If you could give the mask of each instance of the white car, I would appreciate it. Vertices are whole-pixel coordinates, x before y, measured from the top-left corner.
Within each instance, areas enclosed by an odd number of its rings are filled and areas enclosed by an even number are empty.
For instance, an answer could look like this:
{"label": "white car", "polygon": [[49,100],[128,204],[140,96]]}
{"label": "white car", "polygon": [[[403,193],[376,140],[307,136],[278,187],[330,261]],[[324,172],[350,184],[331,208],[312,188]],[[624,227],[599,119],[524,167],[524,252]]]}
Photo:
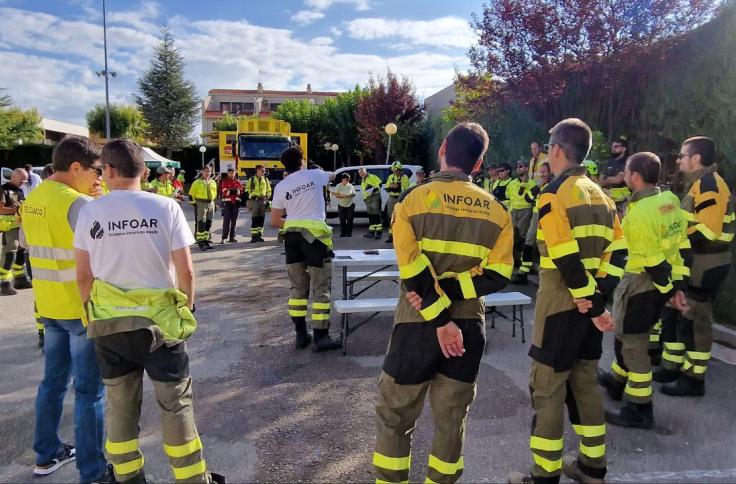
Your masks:
{"label": "white car", "polygon": [[[371,174],[378,176],[384,185],[390,174],[390,165],[366,165],[362,166],[353,166],[340,168],[335,171],[336,175],[335,179],[330,185],[330,192],[334,193],[334,188],[340,181],[340,176],[344,173],[350,174],[350,181],[353,185],[355,189],[356,195],[354,199],[355,205],[355,216],[367,216],[366,208],[361,189],[361,179],[358,173],[359,168],[365,168]],[[412,186],[416,181],[415,173],[423,168],[418,165],[402,165],[403,172],[409,177]],[[328,218],[333,218],[338,216],[338,208],[337,199],[332,195],[330,201],[327,205],[326,209]],[[381,190],[382,206],[382,211],[385,210],[388,195],[383,185]]]}
{"label": "white car", "polygon": [[[10,181],[10,179],[13,169],[5,167],[1,167],[0,170],[0,184],[4,184]],[[41,167],[33,167],[33,172],[40,176],[41,176],[44,168],[43,166]]]}

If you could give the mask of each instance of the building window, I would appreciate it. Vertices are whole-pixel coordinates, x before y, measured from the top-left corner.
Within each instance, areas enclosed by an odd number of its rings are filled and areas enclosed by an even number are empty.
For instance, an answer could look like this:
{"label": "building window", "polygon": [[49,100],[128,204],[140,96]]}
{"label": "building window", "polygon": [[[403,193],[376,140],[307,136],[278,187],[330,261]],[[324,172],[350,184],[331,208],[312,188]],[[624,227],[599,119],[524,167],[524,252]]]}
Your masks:
{"label": "building window", "polygon": [[220,112],[224,112],[226,111],[232,113],[232,103],[228,102],[220,102]]}
{"label": "building window", "polygon": [[282,103],[273,103],[269,106],[271,107],[271,112],[275,112],[281,104]]}

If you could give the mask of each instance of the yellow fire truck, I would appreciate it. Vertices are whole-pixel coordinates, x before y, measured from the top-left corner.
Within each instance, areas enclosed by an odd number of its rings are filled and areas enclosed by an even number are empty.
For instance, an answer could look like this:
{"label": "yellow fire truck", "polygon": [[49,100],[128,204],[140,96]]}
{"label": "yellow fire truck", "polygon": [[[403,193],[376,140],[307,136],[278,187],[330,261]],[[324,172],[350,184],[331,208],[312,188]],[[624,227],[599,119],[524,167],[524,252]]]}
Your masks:
{"label": "yellow fire truck", "polygon": [[220,171],[225,173],[228,168],[235,168],[239,177],[249,177],[254,175],[256,165],[261,165],[269,169],[269,179],[281,179],[283,175],[283,166],[280,160],[280,155],[286,148],[296,145],[300,146],[304,153],[304,159],[308,159],[307,148],[307,133],[292,133],[290,123],[268,117],[253,117],[241,117],[237,119],[237,131],[222,131],[208,134],[211,140],[217,140],[219,147]]}

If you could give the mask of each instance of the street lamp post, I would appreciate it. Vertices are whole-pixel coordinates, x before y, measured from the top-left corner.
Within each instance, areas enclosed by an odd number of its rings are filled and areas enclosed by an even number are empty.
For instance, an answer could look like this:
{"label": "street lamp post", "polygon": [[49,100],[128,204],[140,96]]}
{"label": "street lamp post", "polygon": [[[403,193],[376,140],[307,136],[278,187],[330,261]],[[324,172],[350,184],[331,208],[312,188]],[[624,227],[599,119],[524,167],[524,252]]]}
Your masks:
{"label": "street lamp post", "polygon": [[203,145],[202,144],[199,148],[199,152],[201,153],[201,158],[202,170],[204,169],[205,163],[205,157],[206,147]]}
{"label": "street lamp post", "polygon": [[392,136],[396,134],[397,130],[397,125],[393,123],[388,123],[384,129],[388,136],[389,137],[388,142],[386,161],[386,164],[389,164],[391,146]]}
{"label": "street lamp post", "polygon": [[116,72],[109,72],[108,67],[107,45],[106,38],[106,1],[102,0],[103,20],[103,38],[104,60],[104,70],[96,73],[98,77],[105,76],[105,126],[106,138],[110,139],[111,135],[110,130],[110,121],[109,98],[109,76],[116,77]]}
{"label": "street lamp post", "polygon": [[336,144],[332,144],[330,148],[333,152],[333,173],[336,169],[336,156],[338,149],[339,151],[339,146]]}

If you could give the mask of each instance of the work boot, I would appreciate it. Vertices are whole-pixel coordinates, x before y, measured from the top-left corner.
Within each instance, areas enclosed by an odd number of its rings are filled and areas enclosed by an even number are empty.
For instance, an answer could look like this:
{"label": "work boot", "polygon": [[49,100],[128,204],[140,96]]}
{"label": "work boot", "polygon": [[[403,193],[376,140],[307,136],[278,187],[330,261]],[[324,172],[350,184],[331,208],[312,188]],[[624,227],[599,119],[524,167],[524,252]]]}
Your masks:
{"label": "work boot", "polygon": [[205,244],[207,249],[214,249],[213,241],[211,240],[207,240]]}
{"label": "work boot", "polygon": [[38,347],[43,350],[44,346],[45,338],[45,334],[44,330],[40,329],[38,331]]}
{"label": "work boot", "polygon": [[382,231],[378,231],[376,232],[375,233],[375,238],[376,240],[380,240],[382,237]]}
{"label": "work boot", "polygon": [[114,484],[117,482],[115,478],[113,468],[111,464],[108,464],[104,472],[99,476],[91,481],[91,484]]}
{"label": "work boot", "polygon": [[677,380],[680,374],[680,370],[672,370],[661,367],[653,371],[653,380],[662,383],[669,383],[673,382]]}
{"label": "work boot", "polygon": [[386,240],[385,243],[392,243],[393,241],[393,237],[391,233]]}
{"label": "work boot", "polygon": [[316,329],[313,331],[314,335],[314,339],[313,352],[321,352],[338,349],[342,346],[340,342],[332,340],[329,335],[327,329]]}
{"label": "work boot", "polygon": [[705,389],[704,380],[699,380],[684,374],[680,374],[678,379],[674,382],[665,385],[660,388],[661,392],[670,396],[705,396]]}
{"label": "work boot", "polygon": [[265,242],[265,241],[261,235],[257,236],[257,242]]}
{"label": "work boot", "polygon": [[645,429],[650,429],[654,427],[653,410],[653,406],[651,403],[647,404],[635,404],[627,401],[627,404],[620,409],[619,413],[605,411],[605,418],[607,422],[613,425],[625,427],[633,427]]}
{"label": "work boot", "polygon": [[3,281],[0,285],[0,296],[9,296],[16,295],[17,291],[13,288],[11,282],[9,281]]}
{"label": "work boot", "polygon": [[528,282],[526,273],[523,273],[517,272],[514,276],[510,281],[510,284],[521,285],[526,285]]}
{"label": "work boot", "polygon": [[226,480],[224,476],[216,473],[210,473],[210,478],[212,483],[215,484],[226,484]]}
{"label": "work boot", "polygon": [[251,239],[250,243],[254,243],[258,242],[257,238],[254,234]]}
{"label": "work boot", "polygon": [[599,478],[595,478],[586,474],[579,466],[579,463],[576,457],[571,455],[563,456],[563,466],[562,471],[569,479],[586,484],[604,484],[606,480]]}
{"label": "work boot", "polygon": [[231,243],[236,243],[238,242],[236,238],[234,237],[232,237],[228,239],[228,242]]}
{"label": "work boot", "polygon": [[526,474],[519,472],[514,471],[509,474],[507,481],[510,484],[534,484],[535,480],[531,474]]}
{"label": "work boot", "polygon": [[24,275],[15,277],[13,285],[14,289],[20,289],[18,290],[27,289],[31,289],[33,286],[31,281],[25,273]]}
{"label": "work boot", "polygon": [[364,238],[375,238],[374,232],[372,231],[370,231],[363,235]]}
{"label": "work boot", "polygon": [[609,396],[612,400],[619,401],[622,399],[622,395],[625,387],[625,384],[618,381],[608,372],[598,369],[597,381],[600,385],[604,387]]}

